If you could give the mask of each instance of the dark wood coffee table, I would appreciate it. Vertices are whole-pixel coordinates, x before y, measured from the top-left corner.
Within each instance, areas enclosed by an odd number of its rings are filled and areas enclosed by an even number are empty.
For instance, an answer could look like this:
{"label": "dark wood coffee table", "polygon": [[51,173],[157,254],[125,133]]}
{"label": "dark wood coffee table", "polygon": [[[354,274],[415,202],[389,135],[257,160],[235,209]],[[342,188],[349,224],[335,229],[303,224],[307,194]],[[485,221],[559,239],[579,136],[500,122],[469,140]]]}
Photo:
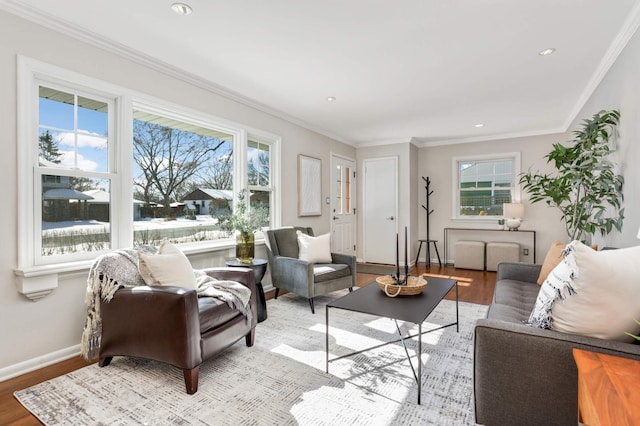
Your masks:
{"label": "dark wood coffee table", "polygon": [[[430,277],[425,277],[429,283],[421,294],[412,296],[400,296],[393,298],[386,296],[375,281],[326,305],[326,372],[329,373],[329,363],[335,361],[390,344],[402,342],[415,378],[418,385],[418,404],[421,404],[421,376],[422,364],[420,355],[422,354],[422,335],[431,332],[455,325],[457,333],[459,331],[458,318],[459,314],[458,307],[458,288],[456,280]],[[329,308],[333,308],[390,318],[394,320],[400,336],[399,339],[334,358],[329,360]],[[456,297],[456,314],[455,322],[422,332],[422,324],[440,302],[453,287],[455,287]],[[404,340],[418,336],[417,374]],[[397,322],[398,320],[418,324],[418,334],[404,336]]]}

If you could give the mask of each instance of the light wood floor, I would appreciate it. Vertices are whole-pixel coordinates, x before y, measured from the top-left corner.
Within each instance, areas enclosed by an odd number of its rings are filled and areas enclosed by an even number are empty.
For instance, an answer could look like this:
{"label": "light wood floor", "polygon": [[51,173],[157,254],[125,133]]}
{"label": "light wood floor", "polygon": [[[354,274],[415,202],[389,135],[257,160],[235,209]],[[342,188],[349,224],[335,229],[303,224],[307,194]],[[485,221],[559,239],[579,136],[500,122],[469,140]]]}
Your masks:
{"label": "light wood floor", "polygon": [[[13,395],[14,391],[20,390],[81,368],[90,364],[79,357],[75,357],[70,359],[0,383],[0,425],[40,425],[41,423],[17,402]],[[419,275],[425,273],[447,278],[451,277],[458,280],[459,300],[467,302],[482,304],[489,304],[493,296],[496,278],[496,274],[492,272],[455,269],[451,267],[432,265],[428,269],[422,262],[410,272],[414,275]],[[357,285],[361,286],[367,284],[375,279],[376,275],[358,273]],[[452,290],[446,299],[455,299],[455,294]],[[272,292],[266,295],[268,300],[273,297]]]}

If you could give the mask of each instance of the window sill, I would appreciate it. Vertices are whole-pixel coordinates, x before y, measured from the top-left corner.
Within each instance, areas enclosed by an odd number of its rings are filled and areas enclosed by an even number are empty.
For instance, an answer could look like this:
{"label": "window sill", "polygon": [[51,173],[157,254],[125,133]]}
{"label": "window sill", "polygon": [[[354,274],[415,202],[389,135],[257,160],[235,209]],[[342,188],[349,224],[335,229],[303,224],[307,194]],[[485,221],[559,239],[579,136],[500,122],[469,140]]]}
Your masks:
{"label": "window sill", "polygon": [[[45,297],[57,288],[60,275],[74,274],[81,273],[86,274],[95,260],[84,260],[73,262],[59,263],[48,265],[41,265],[15,269],[14,273],[16,276],[16,284],[18,292],[33,301],[37,301]],[[205,253],[211,253],[226,250],[235,247],[235,241],[228,239],[206,244],[195,244],[181,245],[180,248],[187,256]],[[258,240],[255,245],[260,245],[264,244],[264,240]]]}

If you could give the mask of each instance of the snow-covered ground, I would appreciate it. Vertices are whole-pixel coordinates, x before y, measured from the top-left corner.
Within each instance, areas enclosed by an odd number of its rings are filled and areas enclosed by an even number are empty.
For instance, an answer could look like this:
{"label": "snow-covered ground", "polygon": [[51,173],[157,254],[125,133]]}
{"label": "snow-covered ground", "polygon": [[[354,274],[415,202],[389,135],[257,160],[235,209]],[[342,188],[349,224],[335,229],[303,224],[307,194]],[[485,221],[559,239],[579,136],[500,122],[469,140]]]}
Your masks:
{"label": "snow-covered ground", "polygon": [[[57,254],[104,250],[109,248],[109,231],[110,223],[93,220],[78,221],[42,222],[43,255],[48,256]],[[194,219],[187,219],[181,216],[175,220],[155,219],[146,219],[133,222],[135,244],[158,244],[165,239],[175,243],[183,243],[215,240],[229,237],[226,233],[217,229],[218,219],[207,215],[199,215]]]}
{"label": "snow-covered ground", "polygon": [[[195,220],[179,217],[175,220],[155,219],[150,218],[134,221],[134,230],[158,230],[176,228],[183,228],[206,225],[214,225],[218,223],[218,219],[207,215],[197,215]],[[56,234],[66,229],[72,232],[77,233],[84,231],[88,233],[95,232],[103,232],[105,228],[109,227],[110,223],[93,220],[80,220],[76,221],[47,222],[42,221],[42,233],[46,235],[46,231],[56,231]]]}

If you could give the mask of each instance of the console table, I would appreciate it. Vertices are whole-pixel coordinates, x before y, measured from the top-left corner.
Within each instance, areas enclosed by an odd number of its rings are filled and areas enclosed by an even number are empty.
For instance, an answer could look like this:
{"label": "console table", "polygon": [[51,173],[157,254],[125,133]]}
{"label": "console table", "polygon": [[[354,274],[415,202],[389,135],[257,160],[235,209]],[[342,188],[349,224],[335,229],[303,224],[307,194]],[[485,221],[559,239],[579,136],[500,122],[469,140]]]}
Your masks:
{"label": "console table", "polygon": [[445,264],[447,263],[448,255],[448,237],[450,232],[464,231],[483,232],[494,232],[502,233],[507,232],[511,234],[529,234],[532,238],[532,243],[533,263],[536,264],[536,231],[532,230],[522,230],[512,231],[500,229],[476,228],[466,228],[448,227],[444,229],[444,254]]}

